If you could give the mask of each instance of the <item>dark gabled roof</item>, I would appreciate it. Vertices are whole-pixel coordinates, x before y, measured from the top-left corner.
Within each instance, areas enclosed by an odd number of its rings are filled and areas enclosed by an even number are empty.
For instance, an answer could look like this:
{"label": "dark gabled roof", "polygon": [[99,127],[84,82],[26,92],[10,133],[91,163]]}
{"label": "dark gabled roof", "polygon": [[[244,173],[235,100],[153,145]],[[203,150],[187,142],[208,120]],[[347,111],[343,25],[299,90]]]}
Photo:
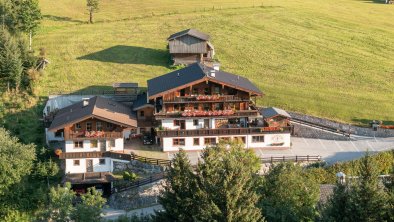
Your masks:
{"label": "dark gabled roof", "polygon": [[328,199],[330,198],[334,191],[334,189],[336,186],[337,185],[329,184],[321,184],[320,187],[320,191],[319,202],[323,204],[327,202]]}
{"label": "dark gabled roof", "polygon": [[138,88],[138,83],[113,83],[113,88]]}
{"label": "dark gabled roof", "polygon": [[144,107],[146,106],[150,106],[153,107],[153,104],[152,103],[148,103],[147,100],[147,94],[145,93],[138,95],[136,100],[133,102],[133,106],[132,107],[134,111]]}
{"label": "dark gabled roof", "polygon": [[67,125],[82,121],[85,119],[92,117],[95,117],[118,123],[118,124],[127,126],[132,127],[137,127],[136,117],[132,113],[130,108],[122,104],[103,97],[95,96],[86,101],[88,101],[88,105],[84,106],[84,101],[82,101],[59,110],[56,114],[49,128],[50,131],[54,131],[62,128]]}
{"label": "dark gabled roof", "polygon": [[197,38],[207,41],[211,38],[210,37],[209,35],[199,31],[195,29],[187,29],[173,34],[170,36],[169,36],[167,40],[171,40],[179,37],[185,35],[190,35]]}
{"label": "dark gabled roof", "polygon": [[180,69],[158,77],[148,80],[148,91],[149,97],[153,96],[160,93],[174,89],[193,82],[198,81],[211,80],[211,81],[224,83],[232,87],[236,88],[240,88],[247,91],[250,91],[258,95],[262,95],[262,92],[252,83],[246,78],[233,74],[222,71],[215,71],[215,77],[213,77],[209,74],[213,69],[200,64],[201,63],[195,63],[185,68]]}
{"label": "dark gabled roof", "polygon": [[291,116],[284,110],[274,107],[268,107],[270,108],[265,108],[260,111],[264,118],[271,118],[278,115],[283,116],[289,118],[291,118]]}

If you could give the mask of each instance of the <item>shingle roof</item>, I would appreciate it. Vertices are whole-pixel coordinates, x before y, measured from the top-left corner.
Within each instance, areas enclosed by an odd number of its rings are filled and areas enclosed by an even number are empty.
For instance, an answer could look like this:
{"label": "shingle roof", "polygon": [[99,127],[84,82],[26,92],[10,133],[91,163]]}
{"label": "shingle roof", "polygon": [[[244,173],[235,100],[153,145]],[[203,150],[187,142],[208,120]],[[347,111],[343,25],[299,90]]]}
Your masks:
{"label": "shingle roof", "polygon": [[291,118],[291,116],[284,110],[274,107],[268,107],[270,108],[265,108],[260,111],[260,112],[263,116],[264,117],[269,118],[279,115],[289,118]]}
{"label": "shingle roof", "polygon": [[210,39],[210,37],[209,35],[199,31],[195,29],[187,29],[173,34],[170,36],[169,36],[167,40],[170,40],[187,34],[203,40],[207,40],[206,41]]}
{"label": "shingle roof", "polygon": [[221,82],[233,87],[238,88],[242,88],[243,90],[250,91],[258,95],[262,95],[262,92],[252,83],[246,78],[233,74],[222,71],[215,71],[215,78],[208,74],[213,70],[213,68],[207,67],[199,63],[195,63],[187,67],[174,71],[158,77],[148,80],[148,92],[149,96],[153,96],[160,93],[174,89],[195,81],[200,81],[209,80]]}
{"label": "shingle roof", "polygon": [[55,116],[48,130],[52,131],[57,130],[62,128],[66,125],[75,123],[83,120],[90,117],[96,117],[101,118],[131,127],[137,127],[137,123],[135,115],[132,112],[130,108],[120,103],[98,96],[96,96],[89,99],[87,105],[83,106],[84,101],[82,101],[59,110]]}
{"label": "shingle roof", "polygon": [[154,105],[152,104],[147,102],[147,94],[145,93],[138,95],[136,100],[133,102],[133,106],[132,107],[134,111],[142,107],[147,105],[152,106]]}
{"label": "shingle roof", "polygon": [[330,198],[333,193],[334,189],[336,185],[330,184],[321,184],[320,187],[320,191],[319,202],[324,204],[325,203],[326,203],[329,198]]}

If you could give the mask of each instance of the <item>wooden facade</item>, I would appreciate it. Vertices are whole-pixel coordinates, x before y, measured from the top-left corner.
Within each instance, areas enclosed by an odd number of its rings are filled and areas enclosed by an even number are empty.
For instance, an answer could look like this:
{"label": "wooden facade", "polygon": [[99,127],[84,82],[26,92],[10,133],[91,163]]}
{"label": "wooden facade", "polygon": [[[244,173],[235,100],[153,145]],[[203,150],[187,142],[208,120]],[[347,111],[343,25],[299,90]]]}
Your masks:
{"label": "wooden facade", "polygon": [[211,61],[209,60],[213,60],[214,50],[211,44],[207,40],[201,39],[187,34],[182,36],[169,40],[169,50],[172,58],[175,65],[182,64],[191,64],[197,62],[202,62],[206,60]]}
{"label": "wooden facade", "polygon": [[105,121],[95,118],[90,118],[77,123],[68,125],[64,127],[65,128],[57,132],[64,132],[64,138],[67,140],[87,139],[108,138],[122,138],[123,136],[122,131],[127,128],[111,122]]}

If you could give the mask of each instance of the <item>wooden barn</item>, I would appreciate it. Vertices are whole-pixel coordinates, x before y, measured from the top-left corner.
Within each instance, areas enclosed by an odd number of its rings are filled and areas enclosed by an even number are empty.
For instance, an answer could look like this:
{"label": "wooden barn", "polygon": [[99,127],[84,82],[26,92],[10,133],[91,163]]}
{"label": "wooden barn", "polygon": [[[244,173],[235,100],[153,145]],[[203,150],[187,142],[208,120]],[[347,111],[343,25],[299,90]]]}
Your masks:
{"label": "wooden barn", "polygon": [[193,29],[189,29],[173,34],[168,38],[169,46],[169,51],[171,55],[174,65],[183,64],[188,65],[197,62],[211,62],[214,56],[214,49],[213,45],[209,42],[210,36],[197,30]]}

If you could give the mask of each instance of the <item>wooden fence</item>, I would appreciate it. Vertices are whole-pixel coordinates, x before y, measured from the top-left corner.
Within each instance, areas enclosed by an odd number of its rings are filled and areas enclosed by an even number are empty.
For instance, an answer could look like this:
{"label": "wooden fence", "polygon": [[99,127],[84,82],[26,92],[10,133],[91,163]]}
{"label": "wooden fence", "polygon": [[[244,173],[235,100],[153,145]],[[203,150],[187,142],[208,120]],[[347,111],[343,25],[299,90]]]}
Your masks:
{"label": "wooden fence", "polygon": [[262,164],[263,163],[268,163],[287,162],[317,162],[321,161],[321,156],[317,155],[307,155],[305,156],[290,156],[274,157],[270,157],[260,158]]}

